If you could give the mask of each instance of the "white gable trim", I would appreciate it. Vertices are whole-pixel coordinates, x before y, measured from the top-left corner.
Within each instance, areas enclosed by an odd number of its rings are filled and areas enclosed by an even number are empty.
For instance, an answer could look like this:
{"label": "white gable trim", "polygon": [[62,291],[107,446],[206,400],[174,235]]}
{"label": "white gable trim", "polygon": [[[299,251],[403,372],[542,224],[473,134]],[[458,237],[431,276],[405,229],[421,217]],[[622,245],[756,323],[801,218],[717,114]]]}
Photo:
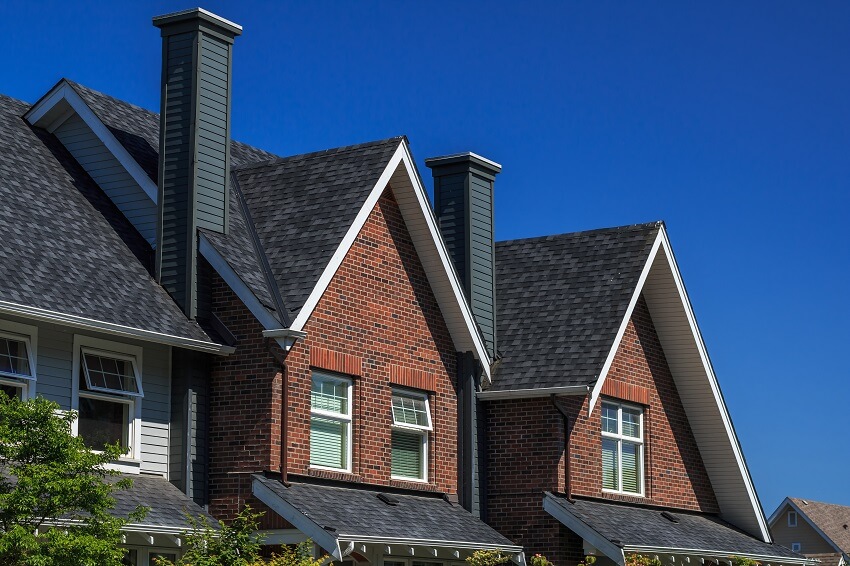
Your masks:
{"label": "white gable trim", "polygon": [[83,100],[73,87],[63,79],[49,92],[31,107],[24,117],[31,125],[42,127],[52,132],[73,114],[67,110],[57,117],[52,117],[50,113],[61,101],[65,101],[70,107],[86,124],[154,203],[157,202],[158,189],[156,185],[103,123]]}
{"label": "white gable trim", "polygon": [[[673,277],[676,292],[680,301],[696,347],[696,356],[708,382],[723,428],[734,458],[737,470],[743,483],[745,493],[739,495],[747,497],[752,511],[748,522],[755,518],[758,533],[764,542],[772,542],[767,522],[760,504],[726,405],[712,366],[677,264],[664,227],[662,226],[637,285],[615,341],[598,380],[593,389],[589,405],[591,412],[600,395],[602,388],[626,327],[630,319],[635,305],[645,286],[653,265],[659,253],[664,253],[663,257]],[[748,529],[738,521],[730,521],[740,528]],[[717,498],[723,515],[724,502]],[[711,478],[714,485],[715,480]]]}
{"label": "white gable trim", "polygon": [[[458,334],[457,328],[452,332],[454,343],[459,350],[473,350],[481,363],[486,377],[490,380],[490,364],[485,345],[451,262],[444,242],[441,236],[426,193],[405,142],[402,141],[364,203],[291,326],[291,330],[302,331],[344,260],[383,192],[395,177],[393,188],[400,206],[418,254],[422,257],[428,254],[434,255],[441,270],[425,270],[444,315],[451,310],[458,311],[465,327],[463,340]],[[417,219],[424,220],[427,234],[410,230],[409,218],[405,213],[405,204],[410,205],[406,210],[409,215],[415,214]],[[439,294],[440,284],[448,284],[446,295]]]}
{"label": "white gable trim", "polygon": [[803,517],[808,525],[812,527],[816,532],[820,536],[834,548],[837,553],[844,554],[844,551],[833,542],[831,538],[824,533],[820,527],[811,520],[801,507],[795,504],[790,498],[786,497],[782,503],[774,512],[768,520],[769,525],[772,527],[778,518],[782,515],[782,511],[787,507],[789,507],[796,512],[799,520],[799,517]]}

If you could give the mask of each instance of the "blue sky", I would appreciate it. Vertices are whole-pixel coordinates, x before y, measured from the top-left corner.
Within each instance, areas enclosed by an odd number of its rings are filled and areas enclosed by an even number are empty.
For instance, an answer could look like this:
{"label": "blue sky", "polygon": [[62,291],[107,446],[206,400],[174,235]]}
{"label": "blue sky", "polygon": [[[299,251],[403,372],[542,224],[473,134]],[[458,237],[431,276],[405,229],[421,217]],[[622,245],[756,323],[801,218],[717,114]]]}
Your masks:
{"label": "blue sky", "polygon": [[[850,505],[850,409],[850,325],[850,221],[850,2],[713,2],[709,3],[567,2],[321,2],[299,3],[211,0],[203,6],[245,26],[234,54],[233,138],[285,155],[406,134],[429,186],[424,157],[471,150],[504,164],[497,182],[497,236],[508,239],[665,219],[683,275],[760,496],[768,515],[786,494]],[[191,6],[175,2],[6,2],[0,8],[0,48],[5,57],[1,92],[32,102],[63,76],[151,109],[158,110],[160,39],[150,17]]]}

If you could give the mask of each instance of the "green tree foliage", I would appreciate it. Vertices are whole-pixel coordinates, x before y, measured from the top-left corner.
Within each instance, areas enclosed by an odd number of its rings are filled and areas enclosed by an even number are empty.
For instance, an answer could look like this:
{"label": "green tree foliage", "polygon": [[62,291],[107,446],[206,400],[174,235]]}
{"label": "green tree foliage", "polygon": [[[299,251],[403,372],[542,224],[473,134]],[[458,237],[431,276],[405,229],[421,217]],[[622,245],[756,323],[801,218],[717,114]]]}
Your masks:
{"label": "green tree foliage", "polygon": [[499,550],[480,550],[473,552],[465,561],[471,566],[496,566],[509,563],[510,561],[510,556]]}
{"label": "green tree foliage", "polygon": [[262,513],[255,513],[247,504],[230,523],[218,522],[218,528],[214,528],[205,517],[196,518],[188,517],[192,528],[185,536],[186,552],[176,563],[163,559],[157,559],[156,566],[320,566],[327,561],[326,555],[317,559],[312,557],[312,542],[308,540],[293,547],[285,546],[280,553],[267,560],[260,556],[261,540],[256,535]]}
{"label": "green tree foliage", "polygon": [[625,555],[625,562],[626,566],[661,566],[661,561],[657,558],[639,554],[631,553]]}
{"label": "green tree foliage", "polygon": [[129,520],[141,520],[147,510],[139,509],[127,520],[114,517],[109,513],[114,505],[112,491],[129,487],[129,481],[108,481],[116,472],[105,469],[104,464],[117,459],[122,454],[119,446],[109,446],[102,452],[94,452],[85,445],[82,438],[73,435],[71,426],[76,417],[76,412],[60,412],[58,404],[42,399],[22,401],[0,393],[0,564],[11,566],[120,566],[124,552],[120,547],[122,526]]}

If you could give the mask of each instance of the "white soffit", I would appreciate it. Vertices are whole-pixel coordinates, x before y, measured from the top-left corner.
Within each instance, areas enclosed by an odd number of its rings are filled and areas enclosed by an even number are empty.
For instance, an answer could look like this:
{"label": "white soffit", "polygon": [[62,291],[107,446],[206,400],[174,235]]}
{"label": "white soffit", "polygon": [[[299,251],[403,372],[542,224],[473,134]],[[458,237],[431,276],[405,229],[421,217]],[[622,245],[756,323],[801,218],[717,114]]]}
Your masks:
{"label": "white soffit", "polygon": [[659,339],[720,508],[722,518],[765,542],[771,543],[768,525],[761,507],[736,434],[700,332],[665,230],[663,226],[650,254],[606,363],[594,387],[589,405],[591,412],[598,399],[605,379],[638,299],[642,293],[648,306]]}
{"label": "white soffit", "polygon": [[157,202],[158,189],[156,185],[103,123],[81,98],[74,88],[63,79],[52,89],[29,109],[24,117],[30,124],[47,130],[51,133],[75,112],[80,117],[154,203]]}
{"label": "white soffit", "polygon": [[385,189],[391,188],[452,338],[455,348],[459,351],[473,351],[483,366],[486,377],[490,380],[490,362],[484,343],[450,261],[449,256],[439,232],[427,195],[412,161],[406,142],[401,142],[319,279],[291,327],[294,331],[302,331]]}

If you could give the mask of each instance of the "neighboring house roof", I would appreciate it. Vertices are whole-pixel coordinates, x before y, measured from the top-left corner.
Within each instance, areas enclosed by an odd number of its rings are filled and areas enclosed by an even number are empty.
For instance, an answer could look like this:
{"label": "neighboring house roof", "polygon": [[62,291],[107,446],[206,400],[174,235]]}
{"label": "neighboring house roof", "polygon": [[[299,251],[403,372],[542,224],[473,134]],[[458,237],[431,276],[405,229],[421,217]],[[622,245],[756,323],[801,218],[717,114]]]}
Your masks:
{"label": "neighboring house roof", "polygon": [[23,102],[0,95],[0,126],[4,133],[0,142],[3,158],[0,165],[0,312],[41,319],[218,352],[220,348],[196,322],[188,320],[164,290],[151,278],[145,264],[151,259],[148,245],[56,138],[28,125],[21,117],[31,107]]}
{"label": "neighboring house roof", "polygon": [[775,522],[779,518],[786,507],[790,507],[806,520],[820,535],[838,551],[850,556],[850,506],[820,502],[799,498],[787,497],[774,512],[768,521],[773,526]]}
{"label": "neighboring house roof", "polygon": [[643,224],[496,243],[496,264],[497,324],[501,359],[494,374],[491,391],[549,388],[568,386],[593,386],[600,375],[607,356],[615,344],[617,334],[659,231],[660,223]]}
{"label": "neighboring house roof", "polygon": [[132,488],[112,491],[115,501],[113,515],[126,519],[139,505],[148,508],[147,515],[138,523],[129,523],[124,530],[152,532],[164,532],[179,534],[192,528],[187,519],[187,515],[196,518],[205,517],[213,528],[218,528],[218,522],[201,507],[167,480],[158,476],[121,474],[109,480],[128,479],[132,480]]}
{"label": "neighboring house roof", "polygon": [[[806,558],[780,545],[765,543],[747,534],[713,515],[675,510],[671,513],[663,510],[622,503],[614,503],[577,499],[571,502],[565,498],[547,492],[544,496],[544,508],[566,526],[581,536],[614,561],[623,565],[623,553],[688,555],[716,559],[727,559],[731,556],[745,556],[775,564],[802,564],[807,562]],[[665,517],[662,512],[673,519]]]}
{"label": "neighboring house roof", "polygon": [[[262,501],[329,552],[338,553],[341,542],[373,543],[450,548],[483,549],[500,549],[508,553],[519,553],[523,550],[458,505],[451,503],[440,494],[417,495],[359,487],[343,487],[293,482],[287,487],[278,480],[258,475],[253,475],[253,492]],[[395,501],[389,504],[378,497],[383,493]]]}

